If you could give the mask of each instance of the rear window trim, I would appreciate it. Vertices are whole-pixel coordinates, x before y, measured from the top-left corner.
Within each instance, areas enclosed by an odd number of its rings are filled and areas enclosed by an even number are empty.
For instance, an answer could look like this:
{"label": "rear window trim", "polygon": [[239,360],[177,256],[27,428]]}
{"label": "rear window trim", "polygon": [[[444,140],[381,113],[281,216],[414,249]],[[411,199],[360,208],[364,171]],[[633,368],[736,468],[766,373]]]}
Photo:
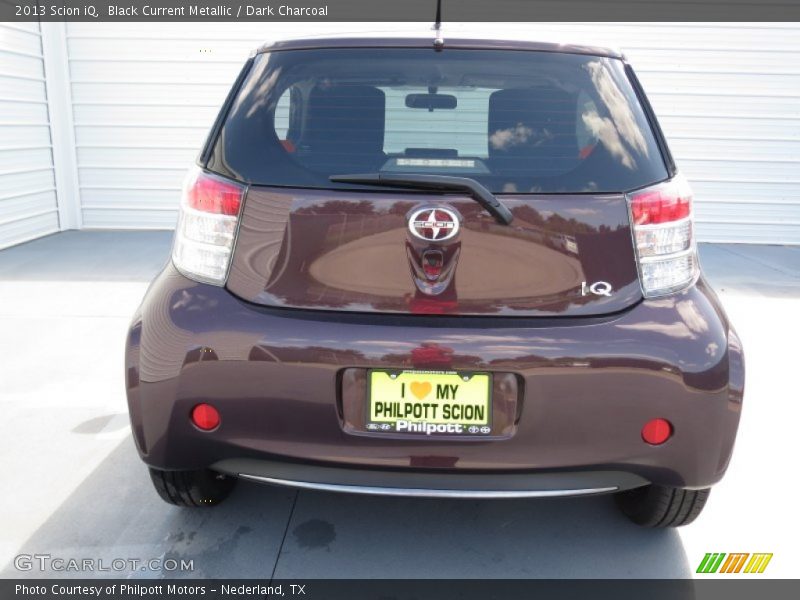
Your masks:
{"label": "rear window trim", "polygon": [[205,142],[197,160],[197,165],[210,171],[208,164],[224,124],[228,117],[231,108],[236,98],[238,97],[245,80],[251,71],[255,61],[256,54],[254,52],[247,60],[242,67],[235,81],[227,95],[215,120],[206,138]]}
{"label": "rear window trim", "polygon": [[473,50],[531,52],[594,56],[600,58],[610,58],[626,62],[623,53],[607,48],[592,46],[570,45],[565,46],[553,43],[518,40],[503,40],[456,38],[445,38],[443,47],[434,48],[433,38],[342,38],[339,43],[330,37],[317,40],[311,39],[285,40],[264,44],[254,51],[254,55],[276,52],[283,52],[296,50],[381,49],[387,48],[398,49],[406,48],[429,49],[435,52],[445,52],[449,49],[454,50]]}
{"label": "rear window trim", "polygon": [[655,139],[658,148],[670,179],[674,177],[678,171],[677,166],[670,150],[665,136],[652,106],[631,64],[623,59],[624,70],[629,81],[643,109],[644,113]]}

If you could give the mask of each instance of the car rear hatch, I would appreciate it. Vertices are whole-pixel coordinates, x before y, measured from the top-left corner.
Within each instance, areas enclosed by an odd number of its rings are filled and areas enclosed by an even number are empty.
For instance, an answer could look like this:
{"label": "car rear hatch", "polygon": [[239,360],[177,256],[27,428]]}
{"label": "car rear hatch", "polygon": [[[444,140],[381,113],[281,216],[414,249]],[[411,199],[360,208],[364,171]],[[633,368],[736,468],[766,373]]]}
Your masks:
{"label": "car rear hatch", "polygon": [[228,112],[210,154],[207,169],[248,184],[227,283],[228,289],[242,299],[267,306],[370,313],[537,316],[604,315],[622,310],[642,299],[625,193],[669,177],[649,125],[619,59],[592,55],[498,50],[403,48],[322,48],[258,54]]}
{"label": "car rear hatch", "polygon": [[[618,311],[641,299],[624,195],[502,196],[515,218],[510,226],[498,224],[471,198],[460,195],[304,190],[252,187],[248,193],[227,288],[248,301],[274,306],[369,312],[483,314],[599,314]],[[457,237],[451,242],[427,244],[414,238],[408,228],[408,215],[422,207],[449,207],[464,218]],[[428,293],[418,284],[417,265],[432,275],[452,267],[452,280],[440,293]]]}

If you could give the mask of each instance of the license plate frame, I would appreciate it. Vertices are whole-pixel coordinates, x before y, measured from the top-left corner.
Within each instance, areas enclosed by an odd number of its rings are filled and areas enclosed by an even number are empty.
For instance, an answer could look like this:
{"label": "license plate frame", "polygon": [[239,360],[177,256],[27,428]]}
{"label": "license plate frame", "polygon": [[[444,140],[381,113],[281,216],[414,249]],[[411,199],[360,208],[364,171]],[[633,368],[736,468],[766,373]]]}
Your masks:
{"label": "license plate frame", "polygon": [[[493,433],[493,373],[482,371],[404,369],[376,369],[367,369],[363,431],[371,434],[400,436],[476,438],[490,437]],[[469,400],[464,401],[458,399],[458,390],[468,389]],[[373,409],[376,402],[383,402],[382,414],[377,414]],[[399,387],[406,383],[405,398],[398,395]],[[453,395],[453,399],[439,397],[449,391]],[[409,409],[407,405],[411,406],[410,418],[404,418]],[[420,384],[413,392],[410,384]],[[373,398],[374,393],[384,396]],[[427,388],[428,394],[422,394]],[[421,411],[416,410],[422,405]],[[467,388],[460,387],[466,384]]]}

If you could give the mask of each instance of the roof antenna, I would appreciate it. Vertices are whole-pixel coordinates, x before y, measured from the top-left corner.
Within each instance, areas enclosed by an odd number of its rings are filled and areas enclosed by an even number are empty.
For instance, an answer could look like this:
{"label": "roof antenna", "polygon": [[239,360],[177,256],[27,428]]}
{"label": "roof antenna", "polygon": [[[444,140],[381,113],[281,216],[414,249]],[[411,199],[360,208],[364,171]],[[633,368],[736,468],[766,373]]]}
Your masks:
{"label": "roof antenna", "polygon": [[433,27],[436,33],[436,36],[433,43],[435,51],[441,51],[444,45],[444,41],[441,34],[441,12],[442,0],[437,0],[437,6],[434,26]]}

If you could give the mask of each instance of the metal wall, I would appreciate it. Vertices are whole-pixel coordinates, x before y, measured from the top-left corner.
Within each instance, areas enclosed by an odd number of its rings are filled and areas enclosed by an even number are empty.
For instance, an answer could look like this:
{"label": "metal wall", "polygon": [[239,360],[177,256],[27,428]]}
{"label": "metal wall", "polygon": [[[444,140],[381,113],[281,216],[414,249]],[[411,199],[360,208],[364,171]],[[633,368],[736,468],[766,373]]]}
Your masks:
{"label": "metal wall", "polygon": [[[169,228],[174,227],[179,191],[186,169],[192,164],[225,96],[251,50],[276,34],[276,25],[255,23],[219,24],[113,24],[71,23],[66,26],[83,228]],[[282,25],[281,35],[292,25]]]}
{"label": "metal wall", "polygon": [[0,249],[59,230],[59,223],[43,58],[41,33],[37,22],[18,24],[0,24]]}

